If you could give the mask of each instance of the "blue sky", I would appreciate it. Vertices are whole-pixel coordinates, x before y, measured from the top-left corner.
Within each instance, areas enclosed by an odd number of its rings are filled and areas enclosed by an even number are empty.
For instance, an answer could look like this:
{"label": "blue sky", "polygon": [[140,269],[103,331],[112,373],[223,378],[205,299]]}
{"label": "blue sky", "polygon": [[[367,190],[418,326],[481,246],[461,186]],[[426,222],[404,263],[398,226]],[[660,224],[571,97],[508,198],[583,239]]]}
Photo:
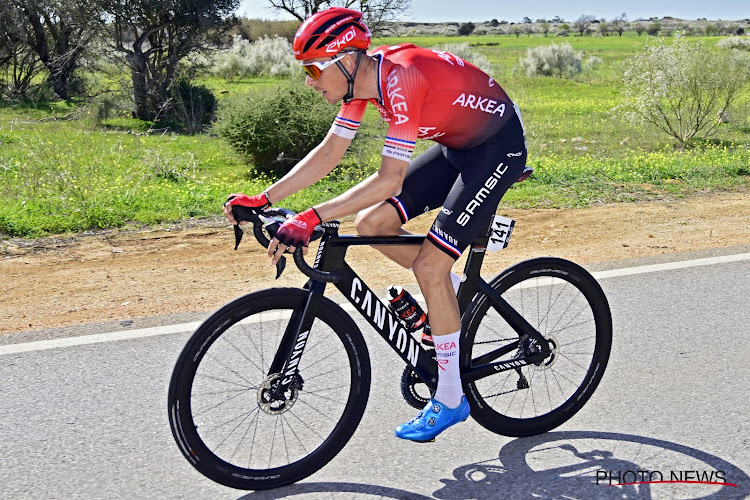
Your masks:
{"label": "blue sky", "polygon": [[[600,0],[583,0],[566,2],[547,0],[508,1],[486,0],[459,2],[455,0],[412,0],[412,12],[408,20],[419,22],[478,21],[495,19],[518,23],[525,15],[532,19],[559,17],[571,22],[582,15],[593,15],[599,18],[611,19],[625,13],[629,19],[671,16],[684,19],[696,19],[700,18],[730,20],[750,18],[750,2],[746,0],[670,0],[666,1],[630,0],[626,2],[608,2]],[[288,15],[277,15],[270,9],[268,0],[243,0],[238,13],[248,17],[270,19],[293,19]]]}

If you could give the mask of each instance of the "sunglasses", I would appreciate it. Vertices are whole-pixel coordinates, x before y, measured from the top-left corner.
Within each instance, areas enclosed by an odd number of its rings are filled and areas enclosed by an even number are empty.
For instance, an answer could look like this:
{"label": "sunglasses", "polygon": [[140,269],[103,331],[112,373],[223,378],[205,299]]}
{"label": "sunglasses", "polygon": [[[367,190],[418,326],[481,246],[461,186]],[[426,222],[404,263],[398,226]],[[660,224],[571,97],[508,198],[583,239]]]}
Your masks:
{"label": "sunglasses", "polygon": [[334,57],[331,61],[317,62],[300,63],[300,65],[307,75],[311,77],[314,80],[318,80],[321,75],[323,70],[338,61],[344,57],[349,53],[344,53]]}

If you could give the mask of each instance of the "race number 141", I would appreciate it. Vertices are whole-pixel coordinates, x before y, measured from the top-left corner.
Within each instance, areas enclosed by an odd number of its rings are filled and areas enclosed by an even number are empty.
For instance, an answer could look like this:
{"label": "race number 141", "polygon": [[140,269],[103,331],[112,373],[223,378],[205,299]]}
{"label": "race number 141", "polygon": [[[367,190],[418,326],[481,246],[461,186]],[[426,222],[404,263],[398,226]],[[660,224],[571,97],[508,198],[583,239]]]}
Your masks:
{"label": "race number 141", "polygon": [[508,246],[515,222],[514,220],[503,216],[495,215],[490,230],[490,239],[487,247],[487,251],[494,252],[504,249]]}

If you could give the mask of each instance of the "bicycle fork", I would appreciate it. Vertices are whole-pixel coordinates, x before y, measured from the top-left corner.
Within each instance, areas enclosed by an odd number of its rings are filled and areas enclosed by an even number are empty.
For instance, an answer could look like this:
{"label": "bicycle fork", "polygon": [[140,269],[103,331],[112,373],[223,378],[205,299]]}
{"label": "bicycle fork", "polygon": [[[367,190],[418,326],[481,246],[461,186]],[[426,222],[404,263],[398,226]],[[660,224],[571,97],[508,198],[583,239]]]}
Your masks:
{"label": "bicycle fork", "polygon": [[302,307],[295,310],[292,314],[267,375],[276,379],[267,396],[274,401],[285,399],[285,395],[289,392],[296,380],[299,389],[303,382],[299,373],[299,366],[316,314],[315,314],[322,299],[325,287],[325,283],[316,282],[312,281],[306,301]]}

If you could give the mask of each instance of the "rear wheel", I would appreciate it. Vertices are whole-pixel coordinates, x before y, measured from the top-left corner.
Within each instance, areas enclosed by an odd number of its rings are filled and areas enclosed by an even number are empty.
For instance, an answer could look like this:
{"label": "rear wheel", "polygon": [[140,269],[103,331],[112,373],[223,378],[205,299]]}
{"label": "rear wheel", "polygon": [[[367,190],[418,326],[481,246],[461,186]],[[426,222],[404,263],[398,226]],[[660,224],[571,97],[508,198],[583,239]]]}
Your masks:
{"label": "rear wheel", "polygon": [[298,374],[287,392],[279,399],[271,396],[282,375],[268,371],[293,313],[304,306],[309,293],[296,289],[271,289],[244,296],[225,306],[209,318],[190,339],[179,357],[172,376],[169,393],[169,416],[173,434],[183,454],[194,467],[212,480],[230,487],[244,489],[268,489],[290,484],[314,473],[335,457],[352,436],[362,417],[369,393],[370,363],[365,343],[357,326],[341,308],[328,299],[323,299],[318,309],[298,366]]}
{"label": "rear wheel", "polygon": [[[471,416],[489,431],[509,436],[528,436],[545,432],[562,424],[580,410],[593,393],[603,375],[609,356],[612,337],[612,320],[607,300],[600,286],[588,272],[574,263],[554,258],[541,258],[525,261],[511,267],[496,277],[490,285],[545,338],[552,352],[539,363],[496,373],[463,385],[472,409]],[[520,338],[501,316],[486,296],[478,296],[464,319],[465,338],[462,347],[462,366],[472,368],[479,367],[479,358],[493,352],[503,352],[502,356],[492,358],[492,362],[512,360],[531,355],[539,347],[530,339]]]}

